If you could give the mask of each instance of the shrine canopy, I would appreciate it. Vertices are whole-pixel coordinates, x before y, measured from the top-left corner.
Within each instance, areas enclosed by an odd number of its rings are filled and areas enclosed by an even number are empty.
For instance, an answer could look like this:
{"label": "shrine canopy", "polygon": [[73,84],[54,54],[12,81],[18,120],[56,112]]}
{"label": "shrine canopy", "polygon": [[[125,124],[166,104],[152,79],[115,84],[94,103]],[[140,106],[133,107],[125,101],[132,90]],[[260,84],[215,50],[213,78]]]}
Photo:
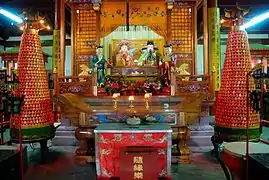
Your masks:
{"label": "shrine canopy", "polygon": [[[10,48],[4,51],[0,51],[0,56],[2,57],[2,61],[18,61],[19,51],[19,47],[13,47],[15,48]],[[48,54],[44,52],[43,52],[43,58],[45,63],[48,63],[48,58],[52,56]]]}
{"label": "shrine canopy", "polygon": [[[126,25],[126,21],[128,20],[130,25],[137,25],[141,26],[142,25],[147,26],[158,34],[162,36],[166,39],[167,35],[167,9],[166,4],[164,0],[157,0],[153,1],[148,0],[141,2],[141,1],[129,0],[129,6],[127,7],[125,1],[102,1],[101,8],[102,9],[101,14],[101,37],[105,37],[112,32],[122,25]],[[128,11],[128,16],[127,14]]]}

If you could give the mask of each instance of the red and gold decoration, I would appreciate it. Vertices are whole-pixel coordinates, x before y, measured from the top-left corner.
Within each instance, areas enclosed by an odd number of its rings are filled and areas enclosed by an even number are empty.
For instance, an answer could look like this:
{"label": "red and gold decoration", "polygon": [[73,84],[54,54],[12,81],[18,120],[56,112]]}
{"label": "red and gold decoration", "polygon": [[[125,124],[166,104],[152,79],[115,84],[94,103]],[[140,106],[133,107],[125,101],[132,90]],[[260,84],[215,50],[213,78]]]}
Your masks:
{"label": "red and gold decoration", "polygon": [[19,84],[18,89],[14,92],[15,96],[23,97],[23,100],[20,113],[12,118],[11,126],[11,138],[15,141],[19,141],[19,130],[21,127],[22,138],[22,142],[30,142],[44,140],[54,137],[54,131],[53,122],[54,124],[52,109],[52,104],[49,91],[48,84],[47,76],[44,64],[40,39],[38,33],[40,27],[37,23],[43,23],[38,20],[37,22],[29,21],[22,26],[25,27],[21,42],[19,55],[18,60],[18,74]]}
{"label": "red and gold decoration", "polygon": [[[171,175],[171,133],[172,131],[168,125],[162,124],[157,124],[149,126],[144,126],[140,125],[134,130],[126,125],[122,123],[114,123],[112,124],[102,124],[97,127],[95,131],[96,142],[96,160],[97,174],[99,178],[104,178],[119,177],[122,179],[119,174],[126,174],[122,171],[130,171],[127,174],[129,178],[123,178],[124,179],[142,179],[147,179],[147,173],[150,173],[151,171],[155,171],[157,177],[166,177]],[[146,153],[140,152],[142,148],[150,148],[146,152],[152,151],[157,153],[153,156],[156,160],[156,163],[152,164],[145,161],[149,160],[146,156],[151,153]],[[125,148],[126,150],[131,147],[136,150],[131,153],[126,153],[128,154],[122,152]]]}
{"label": "red and gold decoration", "polygon": [[254,79],[247,76],[247,75],[251,70],[251,60],[248,39],[247,34],[245,30],[239,29],[244,19],[242,19],[245,14],[244,10],[243,10],[238,7],[235,11],[226,12],[226,16],[230,22],[228,23],[232,25],[232,29],[228,36],[226,54],[223,71],[222,74],[220,91],[219,91],[216,105],[215,134],[225,141],[229,141],[242,140],[246,139],[247,121],[249,122],[249,131],[248,129],[249,139],[258,139],[260,135],[259,128],[259,114],[255,112],[255,111],[250,103],[248,103],[247,95],[248,91],[254,90]]}

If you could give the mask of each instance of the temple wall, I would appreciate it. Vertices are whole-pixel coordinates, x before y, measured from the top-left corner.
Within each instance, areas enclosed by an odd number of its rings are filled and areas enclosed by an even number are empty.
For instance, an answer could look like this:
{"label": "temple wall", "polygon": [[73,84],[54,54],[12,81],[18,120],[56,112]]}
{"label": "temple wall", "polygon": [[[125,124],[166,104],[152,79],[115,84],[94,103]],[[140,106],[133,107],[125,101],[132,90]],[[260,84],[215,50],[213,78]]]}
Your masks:
{"label": "temple wall", "polygon": [[[198,64],[197,69],[198,75],[203,74],[203,46],[202,44],[198,44],[197,49],[197,60]],[[71,61],[71,47],[69,44],[66,48],[65,68],[65,72],[67,76],[72,74]],[[221,69],[223,66],[225,55],[227,34],[221,34]],[[249,38],[250,40],[261,39],[268,39],[269,34],[249,34]],[[52,46],[43,46],[43,50],[50,55],[52,55]],[[52,58],[48,58],[50,62],[46,64],[46,69],[50,70],[52,67]],[[41,41],[51,40],[53,36],[39,36],[41,37]],[[121,33],[122,32],[113,32],[112,34],[111,32],[112,39],[117,37],[118,38]],[[148,33],[144,36],[151,38],[155,37],[159,36],[153,33]],[[20,37],[12,37],[7,40],[9,41],[20,41]],[[1,52],[4,48],[4,47],[0,45],[0,50]],[[103,42],[107,42],[109,40],[105,38]],[[70,39],[69,35],[68,37],[67,35],[66,39]],[[0,56],[0,62],[2,61]],[[136,35],[131,35],[132,37]],[[251,40],[250,43],[251,45]]]}

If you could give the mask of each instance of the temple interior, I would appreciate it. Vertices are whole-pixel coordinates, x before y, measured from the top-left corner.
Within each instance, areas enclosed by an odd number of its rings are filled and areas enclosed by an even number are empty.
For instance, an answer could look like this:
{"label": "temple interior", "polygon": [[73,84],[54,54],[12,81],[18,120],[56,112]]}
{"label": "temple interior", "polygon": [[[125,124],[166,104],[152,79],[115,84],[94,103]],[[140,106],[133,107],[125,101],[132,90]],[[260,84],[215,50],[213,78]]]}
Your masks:
{"label": "temple interior", "polygon": [[0,167],[0,180],[96,180],[153,180],[157,179],[170,180],[268,180],[269,176],[269,85],[269,0],[250,1],[214,0],[27,0],[1,0],[0,5]]}

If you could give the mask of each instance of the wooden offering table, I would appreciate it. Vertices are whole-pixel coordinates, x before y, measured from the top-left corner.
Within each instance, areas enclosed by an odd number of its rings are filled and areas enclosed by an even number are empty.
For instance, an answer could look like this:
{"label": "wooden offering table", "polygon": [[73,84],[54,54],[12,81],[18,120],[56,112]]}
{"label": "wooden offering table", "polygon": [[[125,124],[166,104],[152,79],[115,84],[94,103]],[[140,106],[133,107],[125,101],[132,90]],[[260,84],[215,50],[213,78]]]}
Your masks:
{"label": "wooden offering table", "polygon": [[[128,125],[124,123],[107,123],[105,124],[101,124],[94,130],[95,136],[95,143],[96,165],[97,175],[99,179],[117,178],[122,179],[142,179],[147,180],[153,177],[171,177],[171,156],[172,134],[172,130],[170,126],[164,123],[148,124],[133,126]],[[145,151],[141,151],[141,148],[147,149]],[[132,148],[131,152],[127,150]],[[156,161],[156,164],[151,162]]]}

